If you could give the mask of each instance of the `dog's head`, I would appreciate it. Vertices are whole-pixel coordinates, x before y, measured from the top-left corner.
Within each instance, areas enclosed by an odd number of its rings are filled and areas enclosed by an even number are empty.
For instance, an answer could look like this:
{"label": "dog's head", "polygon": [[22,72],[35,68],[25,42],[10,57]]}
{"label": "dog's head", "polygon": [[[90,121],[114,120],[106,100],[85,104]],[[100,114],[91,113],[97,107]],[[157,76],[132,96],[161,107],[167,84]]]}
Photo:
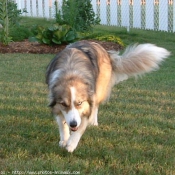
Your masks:
{"label": "dog's head", "polygon": [[81,123],[82,117],[89,117],[91,113],[91,109],[93,101],[93,93],[91,87],[80,79],[76,78],[71,79],[71,77],[69,80],[64,78],[57,82],[54,87],[51,88],[50,95],[50,102],[49,106],[52,108],[52,112],[56,115],[61,115],[64,117],[65,121],[68,125],[72,131],[76,131],[80,125]]}

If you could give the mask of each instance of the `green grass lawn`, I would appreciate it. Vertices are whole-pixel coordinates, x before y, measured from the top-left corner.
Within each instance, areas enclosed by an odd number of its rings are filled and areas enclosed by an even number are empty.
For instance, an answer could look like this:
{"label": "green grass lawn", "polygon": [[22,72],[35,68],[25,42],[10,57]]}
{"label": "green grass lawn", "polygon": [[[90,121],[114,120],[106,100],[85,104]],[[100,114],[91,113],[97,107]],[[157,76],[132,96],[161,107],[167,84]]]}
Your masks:
{"label": "green grass lawn", "polygon": [[172,56],[163,63],[160,70],[147,75],[137,80],[131,79],[118,85],[114,88],[109,102],[101,106],[99,112],[99,127],[89,127],[83,136],[76,150],[71,154],[64,150],[58,147],[59,136],[57,126],[47,106],[47,88],[44,77],[45,73],[45,68],[54,55],[24,54],[0,54],[0,170],[1,174],[40,173],[47,174],[56,171],[61,174],[68,172],[84,174],[105,175],[133,175],[137,174],[142,175],[175,175],[175,55],[175,35],[170,33],[136,30],[132,30],[128,33],[123,29],[112,27],[103,27],[97,26],[95,31],[113,34],[120,37],[127,44],[149,42],[165,47],[172,52]]}

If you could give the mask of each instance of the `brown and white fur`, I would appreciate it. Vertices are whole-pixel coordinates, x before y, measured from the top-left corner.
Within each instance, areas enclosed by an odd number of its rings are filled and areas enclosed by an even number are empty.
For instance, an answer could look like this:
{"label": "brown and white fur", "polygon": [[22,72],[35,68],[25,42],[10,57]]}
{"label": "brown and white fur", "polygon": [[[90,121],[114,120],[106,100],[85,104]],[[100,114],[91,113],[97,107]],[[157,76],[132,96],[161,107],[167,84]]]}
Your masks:
{"label": "brown and white fur", "polygon": [[115,51],[107,51],[97,43],[84,41],[80,41],[67,46],[64,50],[57,54],[55,58],[49,63],[46,74],[46,82],[48,85],[50,93],[49,92],[50,103],[49,105],[52,109],[52,111],[56,117],[57,122],[59,126],[60,138],[59,146],[66,148],[68,152],[73,152],[77,146],[80,139],[85,130],[88,125],[98,125],[97,116],[99,105],[108,99],[110,95],[112,87],[116,84],[131,77],[143,74],[157,69],[162,61],[171,54],[166,49],[158,47],[152,44],[141,44],[128,47],[122,55]]}

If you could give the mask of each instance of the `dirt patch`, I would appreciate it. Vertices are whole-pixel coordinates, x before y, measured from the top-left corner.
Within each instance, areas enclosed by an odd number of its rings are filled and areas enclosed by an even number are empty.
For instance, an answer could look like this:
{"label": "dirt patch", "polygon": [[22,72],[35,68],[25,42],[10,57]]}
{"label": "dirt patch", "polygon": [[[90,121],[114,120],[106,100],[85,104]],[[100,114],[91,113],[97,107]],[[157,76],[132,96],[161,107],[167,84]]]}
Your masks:
{"label": "dirt patch", "polygon": [[[50,46],[42,44],[35,42],[30,42],[27,40],[19,42],[12,42],[7,46],[5,46],[0,43],[0,53],[27,53],[42,54],[46,54],[48,53],[55,54],[62,50],[66,47],[66,44]],[[102,46],[107,50],[121,50],[122,48],[119,44],[112,42],[101,41],[95,40],[88,40],[91,41],[98,43]]]}

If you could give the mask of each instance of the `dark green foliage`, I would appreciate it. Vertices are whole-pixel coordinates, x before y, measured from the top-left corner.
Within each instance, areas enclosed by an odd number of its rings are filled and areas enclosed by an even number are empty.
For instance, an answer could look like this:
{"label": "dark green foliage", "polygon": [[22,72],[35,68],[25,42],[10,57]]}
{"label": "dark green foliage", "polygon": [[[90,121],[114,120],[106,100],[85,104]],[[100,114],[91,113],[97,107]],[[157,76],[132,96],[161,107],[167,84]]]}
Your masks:
{"label": "dark green foliage", "polygon": [[0,40],[4,45],[8,45],[12,40],[12,38],[9,34],[9,29],[15,25],[19,24],[20,15],[25,11],[19,10],[17,8],[17,4],[15,3],[11,0],[0,0],[0,24],[2,25],[2,29],[0,31]]}
{"label": "dark green foliage", "polygon": [[92,7],[91,0],[83,0],[85,1],[79,0],[63,0],[62,8],[62,12],[58,11],[57,6],[57,4],[55,3],[57,15],[56,13],[56,21],[60,24],[67,24],[69,25],[76,30],[81,32],[88,31],[92,30],[93,25],[99,24],[100,21],[99,18],[95,17],[95,14]]}
{"label": "dark green foliage", "polygon": [[11,28],[10,29],[9,34],[12,38],[13,41],[21,41],[25,39],[28,39],[31,35],[32,37],[32,35],[31,31],[27,28],[23,26],[15,26]]}
{"label": "dark green foliage", "polygon": [[35,33],[35,37],[38,42],[50,45],[55,44],[69,43],[72,42],[78,38],[78,36],[76,32],[69,26],[65,24],[64,25],[54,24],[52,26],[48,27],[45,28],[41,26],[36,26],[33,30],[34,35]]}
{"label": "dark green foliage", "polygon": [[0,23],[2,24],[2,28],[0,32],[0,42],[1,40],[4,45],[8,45],[9,42],[11,42],[11,37],[9,35],[9,21],[8,8],[8,4],[7,0],[3,0],[5,1],[0,1]]}
{"label": "dark green foliage", "polygon": [[19,25],[19,24],[21,17],[20,15],[23,13],[27,12],[26,11],[25,9],[21,10],[20,8],[20,11],[17,7],[17,4],[10,0],[9,2],[8,0],[7,7],[8,11],[9,21],[10,25]]}

